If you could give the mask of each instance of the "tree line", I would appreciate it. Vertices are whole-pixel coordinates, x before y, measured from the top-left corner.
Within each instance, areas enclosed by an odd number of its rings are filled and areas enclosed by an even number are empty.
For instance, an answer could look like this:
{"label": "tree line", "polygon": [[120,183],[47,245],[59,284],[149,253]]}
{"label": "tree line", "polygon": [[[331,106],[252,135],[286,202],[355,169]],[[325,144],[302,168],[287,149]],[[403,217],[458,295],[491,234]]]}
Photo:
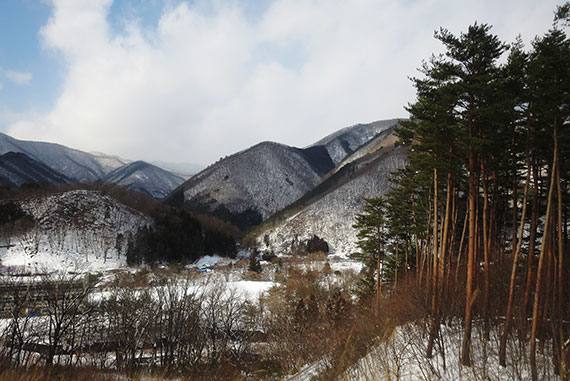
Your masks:
{"label": "tree line", "polygon": [[401,121],[396,133],[410,152],[407,166],[393,174],[393,188],[385,197],[368,199],[354,226],[359,230],[359,252],[356,256],[365,260],[368,271],[362,285],[363,292],[380,300],[384,283],[397,284],[399,277],[412,273],[419,287],[425,290],[424,296],[431,319],[426,357],[432,357],[441,326],[452,316],[460,317],[464,325],[460,361],[465,366],[472,365],[471,346],[474,320],[482,321],[484,334],[488,338],[491,325],[502,327],[499,354],[500,365],[506,366],[507,341],[513,334],[513,325],[522,342],[527,342],[533,381],[538,379],[536,360],[537,343],[550,343],[556,371],[564,380],[570,378],[568,312],[570,308],[570,262],[568,246],[568,226],[570,207],[570,147],[570,42],[565,30],[570,18],[570,2],[558,8],[552,29],[533,40],[528,50],[519,38],[509,46],[492,33],[490,25],[475,23],[458,36],[443,28],[434,35],[443,45],[444,54],[432,56],[421,65],[420,76],[411,78],[416,91],[416,101],[407,106],[411,119]]}

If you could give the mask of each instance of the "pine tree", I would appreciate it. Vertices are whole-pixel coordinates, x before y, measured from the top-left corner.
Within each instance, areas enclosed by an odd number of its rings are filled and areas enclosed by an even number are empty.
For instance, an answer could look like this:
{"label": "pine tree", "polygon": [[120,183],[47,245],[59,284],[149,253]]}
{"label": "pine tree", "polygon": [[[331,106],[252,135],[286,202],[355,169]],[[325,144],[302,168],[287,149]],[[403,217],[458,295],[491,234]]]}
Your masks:
{"label": "pine tree", "polygon": [[356,223],[352,226],[358,230],[357,237],[360,251],[351,255],[352,258],[362,261],[364,263],[366,275],[361,281],[361,292],[363,296],[374,292],[376,299],[375,307],[377,307],[381,296],[383,264],[384,254],[386,217],[385,200],[382,198],[366,198],[362,213],[356,216]]}
{"label": "pine tree", "polygon": [[[530,133],[527,122],[524,117],[527,106],[528,98],[526,86],[526,74],[528,62],[528,56],[523,50],[523,45],[520,37],[512,47],[507,64],[502,71],[503,82],[504,106],[506,113],[505,125],[509,127],[511,136],[517,136],[517,130],[521,125],[525,126],[527,138],[522,141],[526,140],[525,155],[525,161],[527,168],[527,174],[524,188],[519,231],[518,240],[514,240],[516,236],[513,232],[513,243],[517,242],[513,254],[506,315],[504,328],[500,343],[499,358],[500,365],[506,366],[506,345],[512,323],[513,307],[517,271],[522,246],[531,171],[531,146],[529,141]],[[515,170],[514,179],[518,170],[515,159]],[[511,152],[510,157],[516,157],[516,152]],[[517,228],[513,225],[512,229],[515,233]],[[516,181],[514,186],[519,185]]]}
{"label": "pine tree", "polygon": [[261,265],[258,259],[259,253],[259,252],[256,248],[251,252],[249,260],[249,271],[255,272],[257,273],[261,273],[262,271]]}
{"label": "pine tree", "polygon": [[[533,307],[530,349],[530,357],[533,381],[538,379],[536,364],[536,344],[538,331],[544,318],[540,316],[540,311],[550,315],[555,339],[553,345],[554,361],[560,372],[566,372],[563,358],[565,335],[562,327],[563,313],[566,301],[562,290],[565,284],[564,258],[565,254],[562,230],[562,199],[560,171],[561,162],[560,158],[561,142],[568,142],[569,134],[568,130],[570,91],[570,42],[565,33],[558,29],[554,29],[533,43],[534,50],[531,55],[529,65],[529,90],[532,101],[531,113],[538,127],[551,142],[550,147],[542,152],[550,159],[544,160],[551,164],[548,172],[550,179],[548,189],[547,207],[538,264]],[[556,290],[549,297],[541,297],[543,287]],[[557,267],[550,265],[554,261]],[[557,205],[554,200],[556,193]],[[552,284],[551,279],[555,280]]]}
{"label": "pine tree", "polygon": [[[477,163],[480,159],[480,154],[485,142],[482,138],[489,121],[493,119],[495,107],[493,93],[498,71],[497,60],[508,47],[495,36],[489,33],[490,26],[476,23],[468,28],[467,33],[462,33],[458,38],[443,28],[436,36],[446,46],[446,53],[452,73],[451,79],[457,87],[458,100],[456,110],[459,124],[466,135],[469,209],[468,250],[468,260],[465,311],[465,328],[462,346],[461,364],[471,366],[470,350],[471,346],[472,310],[477,294],[474,290],[474,270],[478,248],[476,236],[476,223],[477,217],[476,201],[480,195],[476,184],[480,174]],[[489,262],[486,250],[488,246],[488,236],[484,236],[483,245],[485,256],[485,290],[487,299],[489,288],[488,267]],[[488,218],[484,214],[483,221]]]}
{"label": "pine tree", "polygon": [[[432,265],[432,320],[428,350],[430,357],[440,317],[440,309],[447,269],[446,263],[450,248],[451,232],[457,231],[457,216],[456,203],[452,206],[457,186],[461,181],[465,168],[468,176],[469,223],[468,236],[468,260],[466,294],[466,324],[462,355],[462,364],[470,365],[470,352],[472,309],[475,298],[473,287],[475,259],[478,251],[476,220],[483,220],[483,248],[485,264],[485,312],[488,320],[489,277],[490,217],[488,210],[489,201],[486,171],[487,158],[483,155],[490,143],[490,129],[496,129],[499,107],[498,89],[500,85],[497,60],[507,48],[497,37],[489,33],[490,26],[474,24],[458,37],[443,28],[435,36],[445,45],[446,53],[442,56],[434,56],[422,66],[423,79],[413,78],[418,100],[407,108],[411,115],[411,121],[398,133],[406,141],[411,142],[412,150],[410,162],[422,163],[424,172],[431,169],[433,176],[431,227]],[[479,197],[479,178],[483,181],[484,199],[483,216],[479,216],[476,203]],[[445,193],[438,197],[443,188]]]}

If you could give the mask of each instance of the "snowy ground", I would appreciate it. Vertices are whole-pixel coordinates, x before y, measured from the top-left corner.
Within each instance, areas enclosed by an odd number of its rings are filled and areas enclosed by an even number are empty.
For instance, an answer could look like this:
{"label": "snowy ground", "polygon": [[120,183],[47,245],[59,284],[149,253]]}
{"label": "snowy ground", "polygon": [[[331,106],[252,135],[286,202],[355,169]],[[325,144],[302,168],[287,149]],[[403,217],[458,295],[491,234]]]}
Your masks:
{"label": "snowy ground", "polygon": [[[381,338],[373,350],[346,373],[342,380],[363,381],[384,379],[405,381],[430,380],[454,381],[459,380],[483,380],[487,381],[520,380],[531,380],[528,356],[528,346],[512,341],[508,343],[507,358],[507,366],[503,368],[499,365],[498,352],[500,335],[496,331],[492,330],[488,341],[482,340],[481,324],[475,323],[472,339],[472,367],[461,366],[459,359],[463,335],[462,324],[458,320],[450,327],[441,325],[441,337],[431,360],[425,357],[428,342],[426,328],[414,323],[396,328],[389,337]],[[539,379],[545,381],[559,379],[554,375],[549,348],[546,344],[542,352],[537,353],[537,363],[539,371]]]}
{"label": "snowy ground", "polygon": [[40,251],[36,253],[28,253],[22,250],[11,250],[5,253],[0,252],[0,256],[3,266],[21,270],[33,273],[58,270],[67,270],[77,272],[97,272],[120,269],[125,269],[127,266],[125,257],[110,256],[103,259],[103,255],[99,255],[92,253],[90,257],[79,253],[76,251],[71,251],[63,253],[55,253],[48,251]]}
{"label": "snowy ground", "polygon": [[233,264],[237,262],[237,260],[225,257],[222,257],[218,255],[207,255],[202,257],[196,261],[192,264],[187,266],[187,268],[210,269],[218,265],[228,265]]}

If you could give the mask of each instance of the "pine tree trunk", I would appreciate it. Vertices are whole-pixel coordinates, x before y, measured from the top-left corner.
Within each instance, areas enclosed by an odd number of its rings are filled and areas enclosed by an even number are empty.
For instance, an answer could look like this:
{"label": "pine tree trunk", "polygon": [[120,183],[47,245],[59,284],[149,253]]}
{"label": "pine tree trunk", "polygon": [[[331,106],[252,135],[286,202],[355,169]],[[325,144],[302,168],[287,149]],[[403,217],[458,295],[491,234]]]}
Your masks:
{"label": "pine tree trunk", "polygon": [[[425,270],[425,281],[427,292],[427,298],[428,302],[431,295],[433,282],[432,275],[432,270],[433,266],[432,257],[433,250],[431,250],[432,240],[431,234],[429,228],[432,222],[432,212],[430,207],[427,218],[427,228],[428,226],[427,237],[423,248],[424,262],[422,266]],[[430,196],[431,198],[431,191]]]}
{"label": "pine tree trunk", "polygon": [[[556,314],[557,314],[556,318],[559,331],[554,333],[559,335],[558,340],[559,348],[557,349],[559,354],[559,372],[562,381],[567,379],[566,369],[567,367],[564,356],[564,343],[565,343],[563,326],[564,324],[564,316],[563,311],[567,311],[564,307],[564,296],[563,292],[564,284],[564,250],[562,224],[562,195],[560,177],[560,162],[558,155],[559,153],[556,149],[555,154],[557,155],[555,159],[557,163],[556,168],[556,175],[557,197],[558,202],[557,207],[557,225],[558,261],[557,276],[557,280],[558,300],[556,304],[557,309]],[[557,129],[555,129],[555,140],[558,140]]]}
{"label": "pine tree trunk", "polygon": [[[475,155],[472,143],[470,141],[469,146],[469,157],[468,161],[469,179],[469,233],[468,258],[466,288],[465,321],[465,326],[464,335],[462,343],[461,364],[467,366],[471,366],[471,358],[470,354],[471,346],[472,316],[472,307],[476,296],[473,292],[473,272],[475,264],[476,247],[476,216],[475,211],[476,194],[475,183],[476,179],[475,168]],[[473,135],[473,128],[470,124],[469,131],[469,138],[472,139]]]}
{"label": "pine tree trunk", "polygon": [[541,248],[539,256],[539,262],[537,272],[537,278],[534,298],[532,323],[530,345],[530,359],[532,378],[533,381],[538,381],[538,374],[536,366],[536,343],[539,315],[539,299],[542,288],[542,271],[548,238],[550,225],[553,193],[555,185],[555,173],[557,165],[558,143],[556,138],[554,144],[554,156],[547,202],[547,207],[544,230],[542,240]]}
{"label": "pine tree trunk", "polygon": [[423,272],[421,266],[421,257],[419,241],[418,232],[418,228],[417,224],[415,206],[415,201],[412,193],[412,214],[415,231],[414,232],[414,236],[416,255],[416,269],[418,284],[421,288],[422,282],[422,274]]}
{"label": "pine tree trunk", "polygon": [[443,226],[442,236],[440,248],[439,278],[440,280],[440,301],[443,301],[444,283],[446,266],[447,250],[448,243],[449,239],[449,222],[450,218],[452,193],[453,189],[452,182],[452,174],[448,172],[447,179],[447,187],[446,202],[445,211],[442,222]]}
{"label": "pine tree trunk", "polygon": [[531,169],[529,164],[527,170],[527,174],[524,191],[523,202],[523,206],[519,231],[519,236],[517,246],[514,253],[511,273],[507,308],[504,331],[501,337],[499,356],[499,362],[501,366],[506,367],[506,343],[510,332],[512,315],[512,308],[513,304],[516,273],[520,252],[522,245],[526,213],[527,205],[527,200],[530,178],[530,173]]}
{"label": "pine tree trunk", "polygon": [[[461,238],[459,248],[457,261],[455,275],[455,289],[457,289],[458,281],[458,276],[461,263],[462,256],[464,244],[464,239],[465,237],[468,224],[469,213],[468,208],[465,214],[465,215]],[[467,204],[469,205],[469,199]]]}
{"label": "pine tree trunk", "polygon": [[490,308],[489,298],[490,296],[489,271],[490,273],[489,258],[489,244],[488,221],[488,195],[487,180],[485,172],[485,166],[483,160],[481,160],[481,174],[483,185],[483,194],[484,200],[482,221],[483,239],[484,263],[485,272],[484,277],[484,289],[485,293],[484,300],[484,333],[486,340],[489,336],[490,326],[489,320]]}
{"label": "pine tree trunk", "polygon": [[398,278],[398,267],[399,245],[399,240],[397,236],[396,240],[395,255],[395,264],[394,273],[395,277],[394,288],[397,288]]}
{"label": "pine tree trunk", "polygon": [[[495,200],[492,205],[491,211],[489,215],[489,248],[488,246],[490,261],[497,261],[497,249],[499,241],[499,237],[497,237],[497,204],[496,200],[498,200],[497,189],[497,171],[493,170],[491,177],[493,180],[493,200]],[[498,256],[499,262],[500,262],[503,255]]]}
{"label": "pine tree trunk", "polygon": [[[513,192],[512,197],[513,206],[512,223],[512,229],[513,233],[512,242],[512,249],[511,253],[515,253],[517,242],[517,230],[516,228],[518,220],[518,181],[516,160],[513,158],[513,169],[512,188]],[[512,152],[516,152],[515,140],[515,136],[513,133],[511,144]]]}
{"label": "pine tree trunk", "polygon": [[456,203],[456,196],[455,185],[454,189],[452,201],[452,212],[453,216],[452,221],[452,227],[449,241],[448,258],[448,264],[447,273],[444,286],[444,295],[449,296],[450,279],[452,270],[452,254],[457,232],[458,210]]}
{"label": "pine tree trunk", "polygon": [[433,353],[433,348],[437,332],[437,325],[439,324],[438,317],[438,302],[437,297],[439,292],[438,287],[439,270],[438,267],[438,174],[437,168],[434,168],[434,206],[433,211],[434,215],[433,226],[433,263],[432,300],[431,316],[432,316],[429,334],[429,338],[426,356],[431,359]]}
{"label": "pine tree trunk", "polygon": [[377,267],[376,290],[376,310],[378,307],[380,302],[381,292],[381,272],[382,268],[381,263],[381,232],[379,228],[377,230]]}
{"label": "pine tree trunk", "polygon": [[409,241],[410,239],[408,235],[406,239],[405,254],[405,264],[404,269],[405,269],[404,273],[407,274],[408,270],[408,258],[410,243]]}
{"label": "pine tree trunk", "polygon": [[523,311],[526,317],[528,311],[528,306],[530,298],[530,293],[533,275],[533,261],[536,242],[536,237],[538,224],[539,204],[539,198],[540,196],[538,180],[538,166],[535,158],[532,165],[533,179],[533,196],[532,211],[530,231],[529,242],[529,250],[527,258],[527,268],[526,283],[523,304]]}
{"label": "pine tree trunk", "polygon": [[555,219],[554,210],[552,210],[550,216],[551,220],[550,225],[550,234],[548,235],[547,256],[546,277],[546,281],[544,289],[544,301],[542,305],[541,315],[539,312],[539,316],[542,316],[541,320],[538,326],[539,330],[537,336],[540,340],[544,338],[544,328],[550,314],[551,317],[554,307],[556,291],[553,286],[553,276],[554,248],[556,244],[555,237]]}

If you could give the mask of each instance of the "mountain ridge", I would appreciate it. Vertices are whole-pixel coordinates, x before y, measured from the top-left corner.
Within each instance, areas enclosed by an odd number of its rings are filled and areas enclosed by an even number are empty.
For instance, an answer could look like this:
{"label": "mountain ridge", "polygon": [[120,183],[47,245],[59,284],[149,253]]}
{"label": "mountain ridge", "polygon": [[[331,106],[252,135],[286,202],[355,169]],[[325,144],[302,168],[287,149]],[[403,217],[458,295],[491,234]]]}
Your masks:
{"label": "mountain ridge", "polygon": [[71,180],[64,175],[52,169],[46,165],[36,160],[21,152],[11,152],[0,155],[0,175],[7,180],[9,186],[19,186],[31,183],[51,183],[62,184],[71,182]]}
{"label": "mountain ridge", "polygon": [[[133,162],[138,166],[139,172],[132,171],[133,163],[115,156],[97,152],[90,153],[67,147],[57,143],[19,140],[0,132],[0,155],[11,152],[20,153],[62,175],[70,182],[92,182],[100,180],[110,181],[119,184],[128,186],[132,189],[148,194],[156,198],[163,198],[185,180],[183,178],[159,167],[141,161]],[[114,179],[118,172],[125,176],[119,176],[120,180]],[[18,170],[16,168],[12,170],[22,172],[24,168]],[[13,184],[8,180],[6,185]]]}
{"label": "mountain ridge", "polygon": [[273,142],[261,142],[247,149],[231,155],[212,165],[192,177],[171,193],[165,201],[170,204],[204,212],[208,212],[234,223],[243,228],[255,225],[303,195],[321,181],[321,173],[328,171],[332,164],[322,149],[312,149],[308,151]]}
{"label": "mountain ridge", "polygon": [[132,189],[140,191],[149,194],[152,198],[161,199],[167,196],[171,191],[184,182],[183,178],[154,165],[143,161],[137,161],[129,163],[110,172],[104,177],[104,180],[113,183],[126,186]]}
{"label": "mountain ridge", "polygon": [[[359,124],[339,130],[304,148],[291,147],[280,143],[265,141],[229,156],[209,166],[186,181],[165,198],[166,202],[171,205],[202,213],[211,214],[231,222],[246,230],[258,225],[283,209],[303,198],[339,169],[339,165],[344,165],[359,158],[354,154],[362,150],[366,154],[380,148],[381,142],[391,134],[399,119],[391,119],[365,124]],[[370,148],[366,145],[375,142]]]}
{"label": "mountain ridge", "polygon": [[280,255],[292,253],[299,254],[304,242],[316,235],[327,242],[331,254],[345,256],[357,250],[356,230],[352,228],[356,214],[360,213],[365,198],[382,196],[391,188],[390,173],[404,166],[408,156],[406,148],[393,146],[381,149],[365,156],[345,166],[292,206],[284,211],[266,224],[262,225],[249,236],[250,241],[261,250]]}

